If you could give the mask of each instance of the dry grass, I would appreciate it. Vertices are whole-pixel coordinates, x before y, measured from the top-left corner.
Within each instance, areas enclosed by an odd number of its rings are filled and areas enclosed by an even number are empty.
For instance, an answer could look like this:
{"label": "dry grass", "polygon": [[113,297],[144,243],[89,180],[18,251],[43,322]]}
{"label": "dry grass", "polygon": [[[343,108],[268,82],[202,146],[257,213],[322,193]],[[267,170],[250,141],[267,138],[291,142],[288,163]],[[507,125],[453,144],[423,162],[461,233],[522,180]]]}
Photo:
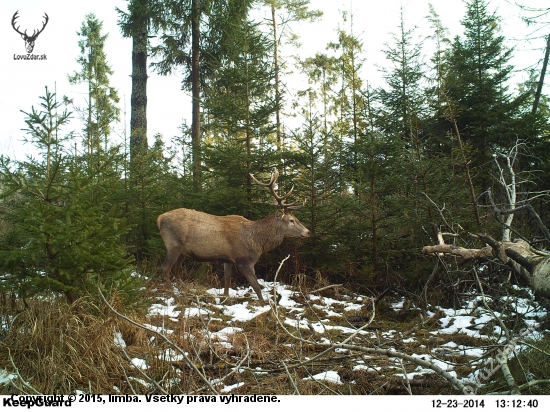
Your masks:
{"label": "dry grass", "polygon": [[[90,299],[82,298],[71,305],[60,303],[56,299],[33,300],[27,309],[21,311],[11,317],[11,324],[0,344],[0,366],[8,371],[12,369],[11,361],[16,365],[21,376],[38,391],[51,394],[74,393],[75,389],[93,388],[96,393],[113,392],[113,382],[118,382],[124,374],[120,361],[120,355],[115,352],[113,335],[115,329],[121,331],[128,340],[138,342],[143,340],[142,334],[121,320],[111,315],[105,316],[101,309],[93,304]],[[13,391],[8,387],[0,387],[0,390]]]}

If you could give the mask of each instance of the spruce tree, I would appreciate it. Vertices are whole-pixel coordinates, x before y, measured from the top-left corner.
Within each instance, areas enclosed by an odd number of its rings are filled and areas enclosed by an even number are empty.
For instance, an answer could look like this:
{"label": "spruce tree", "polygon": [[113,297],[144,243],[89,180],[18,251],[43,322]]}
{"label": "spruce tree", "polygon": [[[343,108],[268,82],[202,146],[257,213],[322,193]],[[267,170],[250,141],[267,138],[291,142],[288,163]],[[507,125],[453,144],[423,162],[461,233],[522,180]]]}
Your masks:
{"label": "spruce tree", "polygon": [[103,156],[99,165],[91,171],[82,163],[87,154],[83,156],[75,153],[73,134],[62,135],[62,129],[69,121],[70,115],[66,110],[58,115],[59,104],[47,88],[38,110],[33,107],[26,115],[27,142],[33,145],[39,154],[36,158],[29,156],[23,161],[13,161],[1,156],[0,167],[0,177],[3,188],[0,198],[4,205],[0,209],[0,219],[8,230],[3,231],[0,240],[0,251],[1,271],[10,281],[2,283],[1,287],[15,290],[22,299],[48,291],[64,294],[70,302],[87,293],[95,294],[99,279],[108,289],[117,288],[131,294],[135,293],[135,282],[129,275],[131,262],[127,257],[121,238],[128,230],[124,219],[120,218],[118,208],[109,203],[109,199],[120,178],[114,166],[117,162],[118,154],[114,151]]}
{"label": "spruce tree", "polygon": [[240,22],[244,21],[252,4],[251,0],[226,0],[222,1],[204,0],[188,0],[184,1],[174,0],[164,0],[163,26],[165,30],[160,39],[160,43],[152,48],[152,55],[161,59],[151,65],[163,76],[181,68],[184,72],[184,77],[182,81],[182,88],[191,91],[192,97],[192,119],[191,130],[192,168],[193,178],[196,189],[201,189],[202,171],[201,149],[202,137],[201,126],[202,122],[200,110],[204,96],[204,88],[211,77],[216,75],[217,67],[214,62],[220,61],[226,49],[230,44],[227,39],[232,37],[232,31],[236,28],[240,28]]}
{"label": "spruce tree", "polygon": [[108,138],[112,130],[113,123],[119,120],[120,111],[117,105],[119,100],[117,90],[111,86],[109,76],[114,73],[107,62],[104,47],[107,36],[101,34],[103,23],[93,14],[87,14],[78,34],[81,38],[78,43],[80,50],[80,55],[76,60],[81,66],[80,71],[68,76],[69,82],[73,84],[86,84],[88,88],[87,102],[85,107],[77,109],[85,125],[84,132],[85,137],[83,144],[88,153],[87,162],[89,168],[100,169],[99,159],[101,152],[106,151],[109,145]]}
{"label": "spruce tree", "polygon": [[[273,65],[270,58],[271,42],[257,27],[248,20],[239,25],[239,30],[232,30],[233,35],[221,60],[214,63],[218,68],[216,76],[211,78],[205,91],[204,106],[209,119],[205,127],[209,144],[207,150],[222,150],[228,155],[235,156],[228,163],[237,167],[229,169],[232,175],[237,176],[241,182],[245,182],[247,206],[245,210],[250,210],[253,199],[253,185],[249,174],[268,169],[273,160],[268,160],[273,151],[270,146],[274,141],[273,137],[274,127],[272,119],[277,107],[272,91],[274,76]],[[217,165],[207,162],[208,168],[219,177],[227,173]],[[205,159],[219,159],[218,153],[205,154]],[[234,148],[227,147],[222,141],[231,141]],[[235,182],[235,178],[229,180]]]}
{"label": "spruce tree", "polygon": [[[312,22],[322,16],[322,12],[318,10],[308,10],[310,0],[263,0],[270,9],[270,16],[269,25],[271,26],[272,34],[273,59],[275,78],[275,82],[274,86],[275,90],[276,116],[276,128],[277,146],[279,150],[283,150],[282,111],[284,96],[284,89],[281,83],[281,73],[284,67],[283,59],[281,57],[281,46],[283,43],[283,37],[281,33],[287,32],[286,36],[291,42],[296,42],[296,36],[288,27],[291,22],[306,21]],[[282,12],[285,15],[281,16]]]}
{"label": "spruce tree", "polygon": [[505,46],[505,38],[501,33],[500,18],[489,10],[489,3],[485,0],[469,0],[466,4],[466,15],[462,22],[464,29],[464,36],[455,38],[448,55],[448,70],[445,77],[444,88],[447,101],[447,115],[456,120],[458,130],[463,140],[473,146],[473,166],[481,169],[476,182],[483,187],[489,187],[488,167],[491,163],[492,154],[500,148],[510,148],[518,137],[523,138],[520,106],[527,96],[523,94],[515,97],[509,92],[509,82],[513,67],[510,63],[513,51]]}
{"label": "spruce tree", "polygon": [[117,8],[119,16],[118,23],[121,29],[123,36],[132,38],[132,83],[130,133],[130,170],[134,160],[147,151],[148,146],[147,139],[147,81],[148,77],[147,70],[147,64],[149,48],[149,37],[162,27],[164,21],[163,16],[164,6],[161,0],[129,0],[127,13]]}

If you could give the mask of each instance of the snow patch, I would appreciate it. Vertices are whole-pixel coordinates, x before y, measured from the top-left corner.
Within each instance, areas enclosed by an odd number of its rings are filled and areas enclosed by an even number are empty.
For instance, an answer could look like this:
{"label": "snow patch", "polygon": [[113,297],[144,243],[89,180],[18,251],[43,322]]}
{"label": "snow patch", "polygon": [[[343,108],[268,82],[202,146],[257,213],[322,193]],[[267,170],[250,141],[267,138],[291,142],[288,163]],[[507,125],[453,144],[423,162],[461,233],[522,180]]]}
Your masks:
{"label": "snow patch", "polygon": [[303,380],[321,380],[330,382],[335,383],[341,385],[343,384],[339,375],[336,371],[332,371],[328,371],[322,372],[312,376],[303,378]]}

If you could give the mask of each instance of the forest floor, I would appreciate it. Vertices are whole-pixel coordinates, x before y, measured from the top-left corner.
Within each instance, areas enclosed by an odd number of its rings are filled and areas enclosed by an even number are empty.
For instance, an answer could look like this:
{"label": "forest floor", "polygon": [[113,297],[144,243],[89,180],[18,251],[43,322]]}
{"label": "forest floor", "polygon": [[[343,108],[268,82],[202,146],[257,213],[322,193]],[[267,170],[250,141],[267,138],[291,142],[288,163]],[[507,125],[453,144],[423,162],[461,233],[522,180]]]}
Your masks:
{"label": "forest floor", "polygon": [[[265,299],[271,298],[271,303],[261,304],[250,287],[231,288],[229,297],[222,296],[222,289],[205,289],[192,284],[182,283],[150,291],[155,300],[147,315],[146,326],[166,336],[173,344],[168,345],[158,337],[149,338],[147,345],[127,343],[123,334],[116,335],[116,341],[144,377],[150,369],[171,370],[155,383],[168,391],[202,392],[196,373],[189,366],[190,360],[219,393],[252,394],[444,394],[459,393],[451,383],[431,368],[398,356],[388,356],[384,351],[393,351],[427,361],[455,378],[473,392],[480,393],[507,391],[507,387],[495,360],[508,344],[514,353],[507,353],[511,363],[521,353],[529,350],[547,338],[548,312],[536,302],[528,289],[507,285],[512,293],[495,298],[475,293],[463,294],[460,307],[454,308],[427,305],[423,309],[401,296],[391,293],[373,305],[374,297],[357,294],[342,287],[329,287],[318,292],[305,292],[298,287],[261,281]],[[134,373],[134,380],[147,391],[153,390],[152,379],[144,379]],[[375,348],[380,352],[372,353],[345,348],[345,344],[363,348]],[[184,349],[188,360],[176,349],[174,345]]]}
{"label": "forest floor", "polygon": [[[265,303],[260,302],[250,287],[244,286],[231,289],[228,297],[222,295],[222,289],[204,287],[218,282],[216,277],[202,282],[176,281],[165,284],[152,280],[146,280],[148,298],[145,310],[132,310],[116,292],[109,297],[111,309],[90,294],[69,305],[61,296],[34,297],[25,308],[14,310],[7,300],[0,307],[0,393],[115,394],[282,394],[460,394],[466,387],[469,393],[505,393],[510,390],[497,359],[507,356],[509,369],[523,393],[547,394],[549,389],[550,325],[548,313],[535,299],[528,288],[481,279],[485,292],[480,294],[475,287],[454,292],[451,300],[441,285],[413,300],[394,291],[378,297],[358,294],[341,286],[321,282],[315,287],[305,287],[297,276],[293,285],[262,281]],[[436,298],[456,304],[430,305]]]}

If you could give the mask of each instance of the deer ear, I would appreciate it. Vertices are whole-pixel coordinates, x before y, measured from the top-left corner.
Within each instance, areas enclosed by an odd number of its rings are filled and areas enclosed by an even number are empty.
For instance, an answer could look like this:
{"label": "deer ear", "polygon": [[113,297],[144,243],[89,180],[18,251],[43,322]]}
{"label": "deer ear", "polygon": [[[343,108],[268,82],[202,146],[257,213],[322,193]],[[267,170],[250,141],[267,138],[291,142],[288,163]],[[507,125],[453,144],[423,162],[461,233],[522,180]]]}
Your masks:
{"label": "deer ear", "polygon": [[277,219],[281,219],[284,215],[284,211],[282,210],[278,210],[275,214],[275,215]]}

